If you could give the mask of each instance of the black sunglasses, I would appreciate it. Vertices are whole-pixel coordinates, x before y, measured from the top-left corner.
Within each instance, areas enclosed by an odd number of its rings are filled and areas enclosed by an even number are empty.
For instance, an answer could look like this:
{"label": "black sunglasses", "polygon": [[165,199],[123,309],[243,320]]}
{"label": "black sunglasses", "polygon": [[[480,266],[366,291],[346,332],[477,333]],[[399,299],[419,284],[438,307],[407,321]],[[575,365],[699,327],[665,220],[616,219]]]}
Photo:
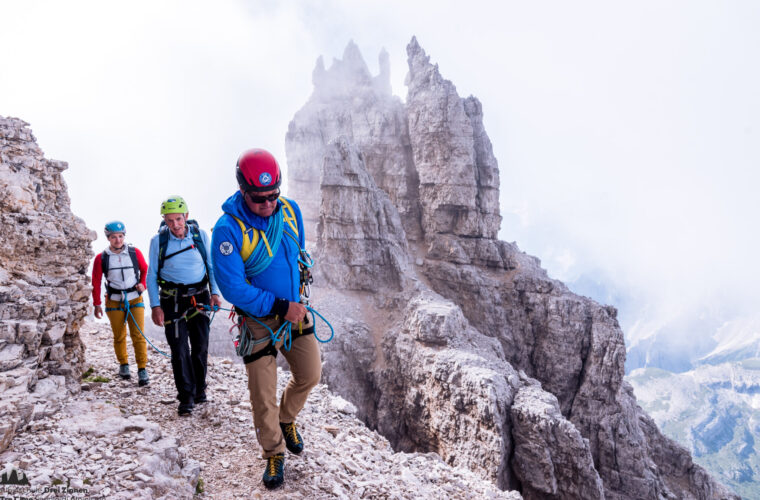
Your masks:
{"label": "black sunglasses", "polygon": [[269,201],[276,201],[280,196],[280,191],[278,191],[269,195],[265,196],[260,196],[252,195],[251,192],[246,192],[246,195],[251,202],[256,204],[260,204]]}

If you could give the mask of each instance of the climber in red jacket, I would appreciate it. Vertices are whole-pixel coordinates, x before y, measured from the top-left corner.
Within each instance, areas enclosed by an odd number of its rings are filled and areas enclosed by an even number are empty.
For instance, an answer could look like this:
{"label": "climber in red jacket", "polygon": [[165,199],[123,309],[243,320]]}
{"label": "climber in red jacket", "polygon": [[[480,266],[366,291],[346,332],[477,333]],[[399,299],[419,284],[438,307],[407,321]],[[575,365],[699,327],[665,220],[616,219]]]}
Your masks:
{"label": "climber in red jacket", "polygon": [[95,257],[92,274],[93,300],[95,308],[94,313],[97,319],[103,317],[103,310],[101,306],[101,278],[105,275],[106,283],[106,313],[110,321],[114,337],[114,348],[117,359],[120,364],[119,376],[124,379],[130,378],[126,338],[126,326],[128,322],[138,370],[138,385],[144,386],[150,383],[146,368],[147,362],[147,345],[142,333],[144,329],[144,306],[141,295],[146,288],[147,264],[140,250],[131,245],[125,245],[125,225],[119,221],[113,221],[105,224],[105,234],[109,241],[109,247]]}

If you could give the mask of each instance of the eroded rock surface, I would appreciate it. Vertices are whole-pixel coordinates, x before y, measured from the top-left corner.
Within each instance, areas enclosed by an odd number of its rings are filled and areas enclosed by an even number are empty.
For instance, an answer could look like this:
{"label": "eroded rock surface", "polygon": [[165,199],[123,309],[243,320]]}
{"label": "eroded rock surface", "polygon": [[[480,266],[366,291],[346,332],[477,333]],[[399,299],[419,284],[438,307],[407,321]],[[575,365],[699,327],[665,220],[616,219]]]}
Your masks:
{"label": "eroded rock surface", "polygon": [[87,312],[87,302],[90,292],[88,268],[91,257],[90,243],[95,237],[82,220],[72,214],[65,182],[61,173],[68,167],[65,162],[46,159],[26,123],[18,119],[0,117],[0,394],[0,451],[6,448],[17,431],[32,421],[55,413],[67,391],[77,391],[84,354],[78,331]]}
{"label": "eroded rock surface", "polygon": [[476,475],[531,498],[737,498],[694,464],[687,452],[662,435],[637,405],[629,386],[623,383],[625,347],[614,309],[573,294],[562,283],[549,278],[536,259],[521,252],[515,244],[499,241],[498,166],[482,122],[482,106],[474,97],[461,98],[413,38],[408,47],[407,103],[390,96],[387,70],[372,78],[354,44],[327,70],[320,59],[315,70],[313,95],[291,122],[286,143],[291,194],[305,210],[307,238],[316,239],[317,283],[315,306],[337,326],[338,337],[324,348],[324,381],[358,406],[358,415],[388,438],[396,449],[439,453],[446,462],[469,468]]}

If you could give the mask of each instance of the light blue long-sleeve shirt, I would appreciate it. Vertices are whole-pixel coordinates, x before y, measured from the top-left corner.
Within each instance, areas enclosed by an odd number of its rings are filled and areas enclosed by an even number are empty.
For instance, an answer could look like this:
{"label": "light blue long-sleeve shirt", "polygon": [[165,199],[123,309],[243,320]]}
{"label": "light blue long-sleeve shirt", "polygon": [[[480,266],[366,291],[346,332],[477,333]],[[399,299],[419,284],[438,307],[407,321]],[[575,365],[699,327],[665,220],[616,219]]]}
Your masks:
{"label": "light blue long-sleeve shirt", "polygon": [[[165,260],[161,271],[161,279],[180,284],[192,284],[202,281],[206,273],[206,268],[199,250],[195,249],[186,251]],[[151,239],[149,251],[149,264],[147,276],[147,285],[151,306],[155,307],[160,305],[158,278],[157,274],[159,246],[159,235],[157,234]],[[186,236],[180,239],[170,232],[166,252],[166,256],[188,247],[194,244],[192,235],[186,225]],[[205,231],[199,230],[207,252],[211,294],[219,295],[219,291],[215,280],[208,237]]]}

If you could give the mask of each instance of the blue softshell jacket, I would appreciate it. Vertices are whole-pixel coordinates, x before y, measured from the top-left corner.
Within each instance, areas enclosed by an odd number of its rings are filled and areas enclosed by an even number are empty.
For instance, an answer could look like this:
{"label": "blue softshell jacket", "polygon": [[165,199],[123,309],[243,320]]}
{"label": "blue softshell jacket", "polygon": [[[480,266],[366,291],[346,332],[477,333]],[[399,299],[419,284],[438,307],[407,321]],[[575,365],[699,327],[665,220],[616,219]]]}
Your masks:
{"label": "blue softshell jacket", "polygon": [[[266,231],[271,217],[263,218],[253,213],[247,206],[239,190],[222,204],[222,210],[226,213],[220,217],[212,232],[211,252],[215,270],[216,283],[225,299],[249,315],[260,317],[271,314],[276,298],[296,302],[300,301],[300,275],[298,265],[299,249],[304,247],[305,240],[302,216],[300,209],[294,201],[288,199],[296,216],[300,248],[291,237],[283,234],[280,246],[271,263],[263,272],[255,276],[246,276],[245,266],[240,253],[242,247],[243,233],[237,221],[228,214],[233,214],[250,227]],[[290,226],[284,222],[284,231],[292,232]],[[278,201],[276,210],[282,210],[282,202]]]}

